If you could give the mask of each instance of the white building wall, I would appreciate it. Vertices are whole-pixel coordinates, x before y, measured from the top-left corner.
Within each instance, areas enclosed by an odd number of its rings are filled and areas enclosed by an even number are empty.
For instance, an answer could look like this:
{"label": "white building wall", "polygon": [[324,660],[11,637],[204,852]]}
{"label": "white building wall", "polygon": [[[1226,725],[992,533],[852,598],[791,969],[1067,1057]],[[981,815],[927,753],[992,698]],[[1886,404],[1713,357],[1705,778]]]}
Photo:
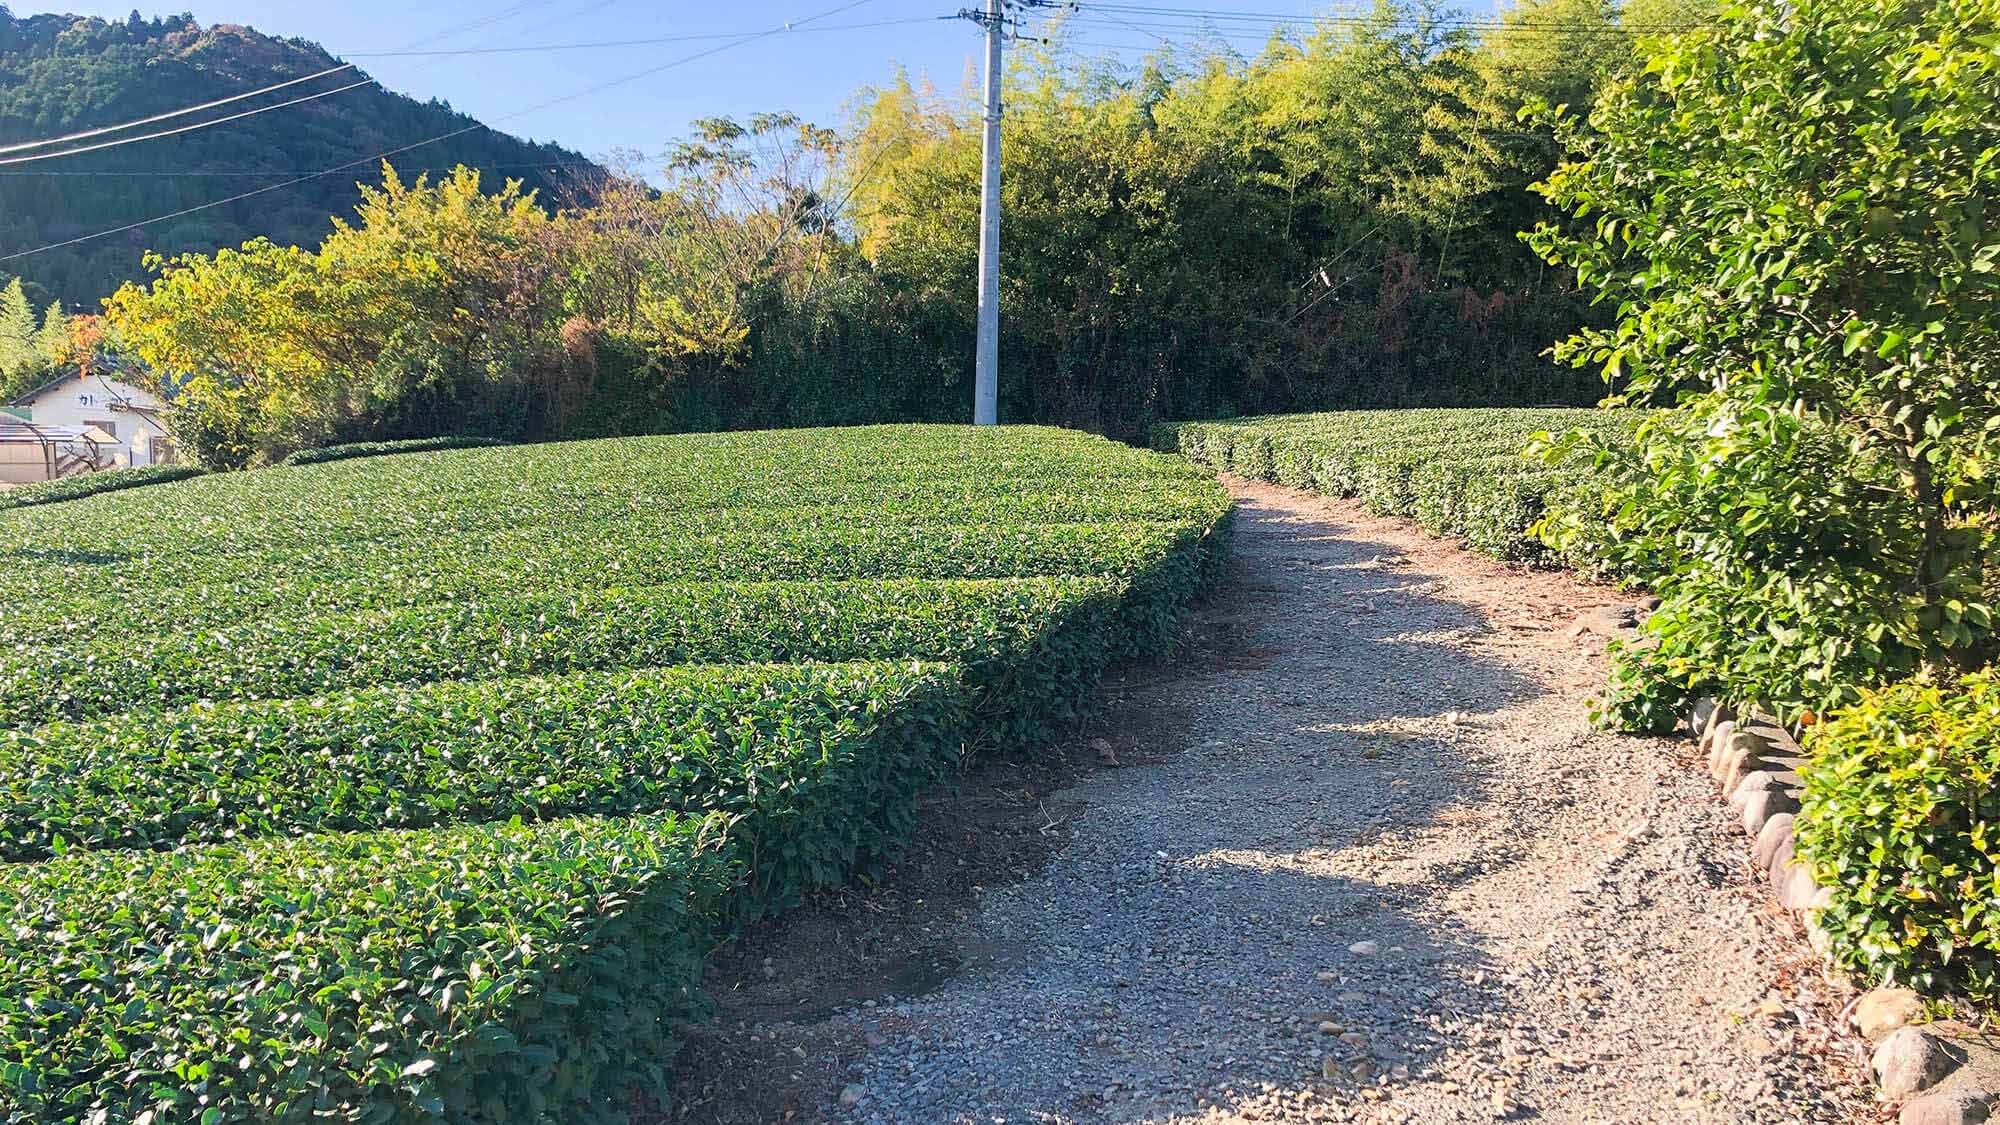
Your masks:
{"label": "white building wall", "polygon": [[80,428],[91,426],[105,429],[118,439],[115,457],[118,466],[149,465],[174,458],[165,430],[155,417],[140,411],[157,411],[166,405],[160,398],[141,388],[99,375],[69,377],[43,390],[19,405],[28,408],[33,423]]}

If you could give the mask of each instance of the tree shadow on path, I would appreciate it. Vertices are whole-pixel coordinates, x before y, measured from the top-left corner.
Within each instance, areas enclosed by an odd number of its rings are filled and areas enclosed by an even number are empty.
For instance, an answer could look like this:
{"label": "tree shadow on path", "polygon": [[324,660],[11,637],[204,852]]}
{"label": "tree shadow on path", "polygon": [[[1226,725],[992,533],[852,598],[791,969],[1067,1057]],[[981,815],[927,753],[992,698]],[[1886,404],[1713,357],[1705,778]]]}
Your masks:
{"label": "tree shadow on path", "polygon": [[1273,1089],[1335,1100],[1425,1073],[1437,1054],[1425,1013],[1495,1001],[1480,983],[1488,965],[1477,940],[1427,908],[1440,880],[1475,873],[1506,855],[1466,855],[1461,871],[1411,867],[1361,850],[1481,803],[1490,779],[1477,759],[1457,752],[1466,724],[1549,693],[1541,679],[1472,651],[1464,642],[1490,630],[1486,615],[1396,548],[1249,496],[1240,505],[1230,580],[1199,616],[1204,643],[1124,705],[1177,709],[1189,717],[1178,747],[1118,746],[1119,759],[1149,762],[1091,776],[1074,793],[1087,807],[1068,846],[1035,878],[991,893],[959,941],[970,953],[957,979],[929,995],[863,1018],[877,1041],[836,1119],[876,1121],[1150,1121]]}

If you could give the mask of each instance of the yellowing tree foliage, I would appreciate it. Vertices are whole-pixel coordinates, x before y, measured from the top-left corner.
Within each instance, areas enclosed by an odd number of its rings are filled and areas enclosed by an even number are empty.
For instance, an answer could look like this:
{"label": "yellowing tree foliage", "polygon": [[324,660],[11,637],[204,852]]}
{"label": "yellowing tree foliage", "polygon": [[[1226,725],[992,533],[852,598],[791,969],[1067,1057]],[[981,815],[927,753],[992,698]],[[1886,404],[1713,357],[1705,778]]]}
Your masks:
{"label": "yellowing tree foliage", "polygon": [[338,221],[316,252],[254,240],[239,249],[148,260],[159,276],[149,287],[127,284],[107,302],[111,319],[129,349],[172,386],[176,433],[197,456],[220,465],[237,465],[290,448],[340,439],[364,421],[371,435],[448,420],[463,430],[506,419],[506,412],[561,381],[567,366],[556,322],[559,299],[547,214],[513,181],[494,194],[481,193],[478,173],[463,168],[433,184],[425,177],[407,185],[385,164],[381,186],[364,188],[356,222]]}

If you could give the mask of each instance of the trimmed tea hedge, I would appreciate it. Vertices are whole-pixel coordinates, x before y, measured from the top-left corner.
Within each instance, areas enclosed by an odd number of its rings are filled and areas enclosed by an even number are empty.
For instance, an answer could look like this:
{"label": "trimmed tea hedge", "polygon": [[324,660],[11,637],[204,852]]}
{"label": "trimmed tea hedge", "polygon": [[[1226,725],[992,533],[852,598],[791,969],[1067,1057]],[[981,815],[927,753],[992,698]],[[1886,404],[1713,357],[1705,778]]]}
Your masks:
{"label": "trimmed tea hedge", "polygon": [[49,504],[154,484],[167,483],[202,475],[205,471],[199,467],[180,465],[157,465],[105,470],[0,490],[0,510]]}
{"label": "trimmed tea hedge", "polygon": [[883,427],[467,449],[207,478],[93,500],[88,520],[54,507],[0,511],[0,858],[0,897],[15,925],[0,936],[0,1119],[65,1121],[564,1122],[616,1117],[634,1084],[658,1087],[705,951],[751,919],[845,880],[895,847],[912,825],[918,796],[976,750],[1026,751],[1081,707],[1105,664],[1171,644],[1184,604],[1220,574],[1230,523],[1228,497],[1208,473],[1176,459],[1056,430]]}
{"label": "trimmed tea hedge", "polygon": [[2000,783],[2000,671],[1988,670],[1941,682],[1909,682],[1871,693],[1807,733],[1810,767],[1803,771],[1804,797],[1796,825],[1798,854],[1833,898],[1817,919],[1830,938],[1832,955],[1867,981],[1893,980],[1924,989],[1957,989],[1985,1001],[2000,999]]}
{"label": "trimmed tea hedge", "polygon": [[[549,523],[600,525],[642,520],[710,521],[709,535],[749,518],[784,521],[829,508],[829,518],[872,524],[1105,522],[1123,519],[1213,519],[1227,500],[1202,470],[1084,435],[1017,430],[987,437],[963,428],[894,428],[641,438],[464,450],[318,466],[296,472],[215,474],[165,495],[106,498],[100,510],[112,517],[86,534],[68,561],[16,549],[9,562],[70,569],[75,556],[127,559],[329,548],[404,539],[481,540]],[[0,547],[46,547],[74,529],[55,513],[22,513],[0,520]]]}
{"label": "trimmed tea hedge", "polygon": [[633,673],[447,684],[269,703],[228,704],[43,727],[0,740],[8,770],[0,790],[0,861],[35,860],[67,848],[151,848],[267,835],[660,811],[749,813],[777,801],[799,831],[787,857],[759,876],[799,887],[836,882],[846,874],[852,847],[836,843],[831,857],[816,850],[849,834],[837,821],[867,822],[880,794],[849,791],[823,777],[827,764],[857,755],[917,788],[936,779],[965,739],[968,709],[954,665],[703,666]]}
{"label": "trimmed tea hedge", "polygon": [[285,466],[296,466],[351,459],[397,454],[459,449],[507,446],[511,443],[501,439],[471,436],[441,437],[351,443],[294,451],[278,463]]}
{"label": "trimmed tea hedge", "polygon": [[0,1107],[12,1121],[226,1123],[336,1121],[406,1123],[434,1121],[613,1122],[633,1086],[659,1087],[678,1024],[698,1015],[700,966],[736,906],[738,868],[719,823],[644,816],[269,840],[164,853],[96,852],[0,870]]}
{"label": "trimmed tea hedge", "polygon": [[85,547],[54,548],[55,566],[28,565],[0,574],[0,598],[19,609],[0,622],[0,637],[13,644],[67,644],[80,634],[217,628],[249,618],[314,616],[555,590],[609,590],[711,580],[836,580],[895,577],[965,579],[1031,576],[1135,576],[1206,537],[1215,521],[1071,523],[858,525],[848,517],[777,528],[737,530],[725,514],[714,521],[691,521],[655,529],[636,521],[541,525],[487,541],[412,538],[376,545],[346,543],[317,552],[232,554],[207,559],[95,556]]}
{"label": "trimmed tea hedge", "polygon": [[212,630],[136,638],[99,633],[62,646],[26,647],[0,652],[0,721],[29,722],[97,717],[138,708],[174,707],[197,702],[278,699],[366,687],[693,664],[917,658],[966,662],[973,680],[997,695],[996,714],[1059,701],[1065,684],[1088,681],[1094,669],[1086,655],[1108,652],[1122,641],[1107,635],[1123,588],[1116,580],[1090,578],[704,583],[435,603],[355,615],[267,618]]}
{"label": "trimmed tea hedge", "polygon": [[1535,433],[1628,426],[1633,412],[1619,414],[1574,409],[1477,408],[1473,409],[1371,410],[1172,424],[1155,428],[1154,448],[1178,452],[1197,463],[1239,475],[1361,500],[1375,513],[1412,518],[1431,533],[1461,538],[1472,548],[1503,559],[1549,561],[1546,550],[1526,534],[1555,493],[1588,483],[1585,470],[1554,470],[1521,456]]}

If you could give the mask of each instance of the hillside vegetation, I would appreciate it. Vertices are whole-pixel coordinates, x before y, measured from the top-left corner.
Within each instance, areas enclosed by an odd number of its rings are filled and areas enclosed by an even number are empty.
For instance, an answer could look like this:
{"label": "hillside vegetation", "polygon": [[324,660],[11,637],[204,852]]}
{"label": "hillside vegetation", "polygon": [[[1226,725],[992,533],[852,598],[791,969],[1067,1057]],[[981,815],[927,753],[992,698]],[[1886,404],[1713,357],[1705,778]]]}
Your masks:
{"label": "hillside vegetation", "polygon": [[[185,135],[0,169],[0,254],[20,251],[168,213],[478,124],[448,107],[369,86]],[[0,4],[0,145],[57,136],[218,99],[335,67],[339,62],[315,43],[267,35],[240,25],[203,26],[185,16],[115,21],[55,14],[14,17]],[[144,252],[209,251],[264,236],[285,244],[314,242],[358,201],[354,183],[376,175],[371,163],[275,192],[0,266],[24,278],[37,309],[53,298],[88,311],[125,280],[142,277]],[[404,156],[407,167],[448,169],[460,163],[547,190],[588,166],[581,156],[558,146],[531,143],[488,129],[475,129]],[[366,74],[347,71],[230,107],[232,112],[347,84]]]}
{"label": "hillside vegetation", "polygon": [[[1563,148],[1552,127],[1518,117],[1544,101],[1583,110],[1647,39],[1706,18],[1700,0],[1615,7],[1592,0],[1536,0],[1484,29],[1427,0],[1384,0],[1365,15],[1306,19],[1251,58],[1224,48],[1167,48],[1130,67],[1086,57],[1057,26],[1048,45],[1021,47],[1006,78],[1001,416],[1141,440],[1154,422],[1253,411],[1344,407],[1591,403],[1597,377],[1549,361],[1549,342],[1597,319],[1566,270],[1550,270],[1518,236],[1544,211],[1525,188],[1554,170]],[[656,169],[627,169],[578,208],[466,172],[421,177],[385,168],[340,230],[294,247],[282,239],[152,263],[157,275],[111,298],[107,342],[181,388],[179,445],[215,468],[275,461],[302,446],[473,433],[511,439],[960,418],[969,402],[977,251],[979,105],[901,74],[857,93],[852,126],[840,132],[778,112],[699,121]]]}
{"label": "hillside vegetation", "polygon": [[408,453],[204,478],[0,513],[7,665],[0,701],[0,910],[0,1115],[38,1120],[309,1120],[590,1120],[616,1115],[635,1086],[658,1087],[675,1023],[698,1014],[701,958],[735,927],[884,857],[910,824],[916,794],[950,774],[968,752],[1023,752],[1078,709],[1105,664],[1168,644],[1182,603],[1217,574],[1230,505],[1217,484],[1180,462],[1065,431],[875,428]]}

